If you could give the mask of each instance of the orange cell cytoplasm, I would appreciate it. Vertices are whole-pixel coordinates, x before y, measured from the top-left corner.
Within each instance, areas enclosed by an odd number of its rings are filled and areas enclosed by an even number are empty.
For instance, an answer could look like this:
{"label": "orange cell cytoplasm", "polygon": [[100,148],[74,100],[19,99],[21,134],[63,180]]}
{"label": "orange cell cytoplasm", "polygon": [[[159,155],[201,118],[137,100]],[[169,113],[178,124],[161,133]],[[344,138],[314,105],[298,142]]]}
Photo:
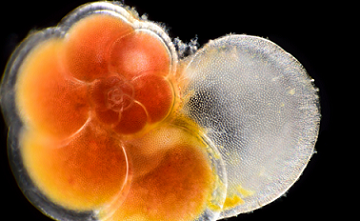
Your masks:
{"label": "orange cell cytoplasm", "polygon": [[146,31],[136,31],[128,24],[119,18],[103,14],[95,14],[81,20],[71,28],[65,38],[63,60],[74,77],[82,81],[91,82],[93,88],[90,93],[93,98],[97,118],[103,123],[111,126],[120,134],[133,134],[142,130],[148,123],[152,124],[160,121],[168,115],[174,102],[174,92],[172,84],[173,79],[169,76],[170,70],[170,54],[166,44],[156,34]]}
{"label": "orange cell cytoplasm", "polygon": [[[162,221],[194,220],[204,212],[213,187],[213,173],[203,151],[198,146],[194,146],[184,145],[174,146],[164,154],[160,163],[151,171],[134,179],[132,183],[131,188],[124,202],[109,220],[122,220],[126,221],[135,220]],[[134,168],[147,167],[143,165],[135,165]],[[145,162],[139,161],[134,164],[142,164]]]}
{"label": "orange cell cytoplasm", "polygon": [[55,140],[50,139],[37,131],[25,132],[21,140],[21,152],[25,168],[36,186],[53,202],[71,210],[75,210],[79,211],[96,209],[118,198],[124,196],[123,190],[128,178],[128,167],[126,155],[119,141],[100,127],[90,122],[81,132],[70,139],[59,142]]}
{"label": "orange cell cytoplasm", "polygon": [[176,146],[192,146],[197,145],[201,146],[197,140],[191,135],[178,128],[171,124],[162,124],[161,127],[157,127],[153,129],[148,133],[140,137],[125,142],[124,146],[128,155],[129,160],[131,164],[131,168],[134,178],[142,176],[148,173],[158,166],[163,160],[167,152],[172,149]]}
{"label": "orange cell cytoplasm", "polygon": [[174,102],[174,94],[171,83],[163,76],[152,74],[146,74],[138,77],[131,81],[122,78],[118,75],[114,75],[106,78],[100,78],[94,81],[92,87],[90,96],[94,105],[97,118],[103,123],[112,126],[117,133],[126,134],[131,134],[139,132],[148,123],[152,123],[159,122],[167,116],[171,109]]}
{"label": "orange cell cytoplasm", "polygon": [[24,61],[19,70],[17,82],[15,86],[16,92],[16,102],[21,117],[25,122],[39,130],[61,138],[66,137],[72,134],[82,127],[88,118],[89,105],[86,99],[87,90],[86,85],[73,81],[67,76],[62,64],[57,59],[63,45],[61,40],[57,39],[50,39],[32,49]]}
{"label": "orange cell cytoplasm", "polygon": [[[90,97],[94,105],[98,119],[105,124],[114,125],[118,124],[122,116],[122,112],[132,107],[134,103],[134,91],[133,87],[130,83],[120,79],[118,76],[110,76],[112,77],[97,79],[92,85]],[[143,110],[145,117],[145,124],[146,120],[146,115],[145,110]]]}
{"label": "orange cell cytoplasm", "polygon": [[194,134],[185,133],[182,129],[170,125],[176,113],[164,121],[174,109],[175,103],[179,100],[176,88],[175,78],[171,73],[171,56],[166,44],[151,31],[134,30],[131,25],[116,17],[103,14],[94,14],[80,20],[71,27],[65,37],[48,39],[34,47],[25,59],[19,71],[18,81],[16,85],[16,101],[24,126],[20,142],[22,156],[25,168],[36,187],[52,202],[70,210],[78,211],[93,210],[100,211],[99,218],[109,218],[113,220],[132,220],[137,218],[147,220],[195,220],[203,211],[214,187],[214,176],[204,146]]}
{"label": "orange cell cytoplasm", "polygon": [[144,31],[137,31],[119,39],[115,42],[112,48],[111,55],[111,65],[115,72],[116,72],[128,79],[132,79],[142,74],[149,72],[155,72],[161,75],[168,75],[170,70],[170,58],[171,56],[164,42],[154,35]]}
{"label": "orange cell cytoplasm", "polygon": [[165,77],[154,74],[144,74],[133,80],[135,91],[135,99],[141,103],[146,109],[150,119],[150,122],[155,122],[159,121],[165,117],[169,112],[174,102],[174,92],[171,84]]}
{"label": "orange cell cytoplasm", "polygon": [[119,76],[111,76],[107,78],[97,79],[92,86],[91,93],[92,102],[94,103],[96,115],[99,121],[114,128],[115,131],[122,134],[132,134],[141,130],[146,124],[148,120],[147,114],[145,108],[134,99],[134,89],[132,83],[126,80],[120,79]]}
{"label": "orange cell cytoplasm", "polygon": [[120,121],[119,122],[114,128],[115,131],[122,134],[133,134],[138,132],[146,125],[148,117],[147,116],[143,106],[136,102],[134,102],[132,106],[122,112]]}
{"label": "orange cell cytoplasm", "polygon": [[116,17],[104,14],[94,14],[79,21],[71,28],[65,38],[65,46],[64,59],[74,77],[80,80],[90,82],[97,78],[106,76],[110,74],[109,69],[109,64],[112,46],[114,42],[134,31],[131,25]]}

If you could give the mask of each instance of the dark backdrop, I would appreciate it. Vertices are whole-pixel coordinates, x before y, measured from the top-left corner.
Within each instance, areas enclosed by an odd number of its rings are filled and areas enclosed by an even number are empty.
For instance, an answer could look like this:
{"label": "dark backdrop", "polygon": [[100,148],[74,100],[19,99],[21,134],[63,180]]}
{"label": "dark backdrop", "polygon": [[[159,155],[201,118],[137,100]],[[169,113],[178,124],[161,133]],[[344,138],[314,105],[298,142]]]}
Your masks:
{"label": "dark backdrop", "polygon": [[[315,84],[320,90],[322,118],[319,137],[316,147],[317,153],[313,157],[300,180],[289,190],[285,196],[259,210],[249,214],[244,214],[228,219],[230,221],[241,220],[245,221],[266,219],[282,221],[291,219],[306,220],[322,220],[330,214],[334,214],[339,204],[343,204],[341,190],[334,175],[338,165],[336,161],[337,152],[336,111],[334,103],[338,92],[334,89],[342,73],[337,66],[339,56],[336,52],[341,50],[341,45],[334,43],[345,30],[342,23],[337,20],[342,16],[337,13],[342,10],[336,6],[316,4],[297,1],[280,4],[255,2],[251,5],[247,2],[222,0],[217,2],[189,0],[177,1],[156,1],[126,0],[125,4],[135,7],[140,15],[146,13],[150,20],[163,23],[168,29],[171,38],[178,37],[186,43],[196,36],[201,46],[209,40],[231,33],[255,35],[268,38],[293,55],[300,61],[315,80]],[[5,69],[6,62],[14,48],[27,34],[30,30],[43,28],[56,25],[62,17],[76,7],[86,2],[79,0],[70,1],[66,0],[58,1],[20,1],[2,3],[2,11],[0,19],[1,28],[0,55],[0,71]],[[1,134],[0,162],[2,197],[2,213],[10,218],[5,220],[35,220],[40,221],[51,220],[42,214],[29,203],[18,188],[10,170],[6,153],[6,137],[7,129],[1,117]]]}

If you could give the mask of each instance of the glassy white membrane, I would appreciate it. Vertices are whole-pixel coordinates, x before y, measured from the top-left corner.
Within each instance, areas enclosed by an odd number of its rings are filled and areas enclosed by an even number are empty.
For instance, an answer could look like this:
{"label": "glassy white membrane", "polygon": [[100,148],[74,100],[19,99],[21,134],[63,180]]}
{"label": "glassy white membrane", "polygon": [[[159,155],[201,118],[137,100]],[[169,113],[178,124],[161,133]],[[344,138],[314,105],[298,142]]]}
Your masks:
{"label": "glassy white membrane", "polygon": [[[139,17],[135,11],[117,3],[98,2],[84,5],[73,11],[56,27],[33,33],[19,45],[9,60],[1,83],[0,98],[1,107],[9,129],[8,150],[11,167],[20,188],[31,203],[47,216],[57,220],[216,220],[252,211],[274,201],[286,192],[300,176],[313,154],[319,128],[320,112],[318,92],[304,68],[294,57],[272,42],[260,37],[245,35],[228,35],[211,41],[197,51],[182,59],[177,58],[184,49],[184,44],[177,52],[168,34],[158,25]],[[121,42],[133,42],[131,36],[138,36],[145,48],[146,36],[163,48],[167,57],[162,62],[156,57],[163,73],[151,75],[154,69],[151,53],[130,51],[140,45],[130,46],[127,50],[135,60],[128,62],[137,68],[138,56],[142,59],[139,67],[152,67],[148,70],[121,76],[111,74],[111,81],[101,76],[90,80],[79,73],[73,78],[82,77],[78,82],[83,91],[75,96],[86,94],[99,82],[103,82],[96,90],[101,98],[109,82],[127,82],[120,85],[114,96],[127,95],[116,100],[120,102],[129,97],[133,99],[126,104],[126,109],[135,104],[146,109],[147,116],[162,110],[151,112],[152,105],[137,99],[137,94],[148,81],[137,81],[152,75],[149,95],[160,95],[163,88],[168,92],[171,101],[158,122],[147,120],[143,127],[132,133],[122,134],[111,124],[105,124],[97,119],[98,110],[91,112],[77,132],[69,137],[59,136],[56,141],[41,127],[42,132],[34,127],[38,123],[29,116],[26,105],[19,104],[19,100],[26,100],[26,94],[20,95],[24,83],[17,82],[27,74],[22,70],[35,70],[30,61],[42,45],[54,42],[54,48],[60,47],[76,25],[89,18],[96,20],[94,14],[105,16],[125,33],[114,38],[114,42],[107,43],[122,49]],[[84,148],[94,140],[99,148],[104,147],[107,151],[117,151],[119,157],[115,159],[98,151],[92,151],[88,159],[99,159],[93,154],[100,154],[106,163],[122,162],[118,169],[108,169],[100,160],[96,162],[110,174],[122,174],[122,179],[110,179],[108,186],[116,189],[108,192],[101,189],[104,185],[100,184],[99,189],[105,193],[99,201],[95,193],[90,196],[79,194],[84,199],[78,201],[76,197],[68,202],[58,194],[60,190],[53,188],[59,184],[46,179],[47,172],[38,162],[32,163],[33,158],[31,150],[45,150],[55,159],[49,147],[58,150],[64,146],[69,149],[79,147]],[[77,152],[79,158],[61,160],[72,163],[78,168],[77,159],[84,160],[83,164],[89,163],[80,156],[86,152]],[[73,194],[78,194],[69,183],[66,190]],[[103,56],[106,51],[101,49],[102,56],[112,59],[110,55]],[[71,173],[59,169],[67,176],[72,177]],[[93,175],[88,168],[79,168],[88,172]],[[108,150],[105,144],[115,146]],[[32,68],[24,68],[23,63]],[[119,182],[115,186],[110,182]],[[90,205],[81,205],[82,201]],[[153,79],[159,79],[159,84]]]}
{"label": "glassy white membrane", "polygon": [[307,164],[314,151],[314,147],[317,137],[320,117],[317,91],[302,65],[291,55],[272,42],[259,37],[243,35],[229,35],[210,42],[201,49],[190,59],[183,72],[188,82],[184,93],[188,100],[183,111],[198,123],[206,131],[206,135],[214,142],[221,154],[222,158],[225,162],[228,180],[227,202],[222,213],[222,217],[229,217],[241,213],[248,212],[261,207],[275,200],[288,190],[299,177]]}

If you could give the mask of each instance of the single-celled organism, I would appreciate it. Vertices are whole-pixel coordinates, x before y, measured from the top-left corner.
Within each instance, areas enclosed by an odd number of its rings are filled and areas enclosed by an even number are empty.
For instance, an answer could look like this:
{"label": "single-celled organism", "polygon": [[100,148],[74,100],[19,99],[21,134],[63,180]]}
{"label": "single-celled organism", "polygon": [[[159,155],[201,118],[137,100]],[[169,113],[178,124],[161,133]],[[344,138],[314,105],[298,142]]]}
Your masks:
{"label": "single-celled organism", "polygon": [[[188,46],[175,39],[178,50],[162,27],[137,15],[136,11],[118,3],[96,2],[81,6],[70,13],[57,26],[30,34],[17,48],[9,59],[1,84],[0,101],[4,117],[9,128],[8,145],[9,161],[18,185],[30,202],[46,215],[56,220],[103,220],[109,221],[126,220],[173,221],[216,220],[255,210],[275,200],[291,187],[301,174],[313,153],[318,131],[320,117],[317,91],[302,65],[292,56],[270,41],[259,37],[244,35],[228,35],[210,42],[197,51],[194,41]],[[188,57],[183,57],[185,50],[192,51]]]}

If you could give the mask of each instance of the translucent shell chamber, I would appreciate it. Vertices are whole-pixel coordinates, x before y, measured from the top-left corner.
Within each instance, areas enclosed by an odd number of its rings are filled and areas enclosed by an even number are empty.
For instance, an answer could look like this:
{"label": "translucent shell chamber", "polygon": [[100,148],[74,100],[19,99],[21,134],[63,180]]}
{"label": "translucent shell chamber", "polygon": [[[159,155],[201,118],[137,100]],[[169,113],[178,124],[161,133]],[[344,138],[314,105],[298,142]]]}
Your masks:
{"label": "translucent shell chamber", "polygon": [[254,210],[272,202],[288,190],[301,174],[313,153],[318,131],[320,117],[317,90],[301,64],[292,56],[270,41],[259,37],[244,35],[230,35],[211,41],[198,51],[180,60],[172,42],[163,28],[155,23],[139,18],[134,10],[116,3],[99,2],[87,4],[76,9],[63,19],[58,26],[30,34],[17,48],[8,62],[1,85],[1,106],[6,122],[9,127],[8,151],[11,168],[20,188],[31,203],[46,215],[56,220],[215,220]]}

